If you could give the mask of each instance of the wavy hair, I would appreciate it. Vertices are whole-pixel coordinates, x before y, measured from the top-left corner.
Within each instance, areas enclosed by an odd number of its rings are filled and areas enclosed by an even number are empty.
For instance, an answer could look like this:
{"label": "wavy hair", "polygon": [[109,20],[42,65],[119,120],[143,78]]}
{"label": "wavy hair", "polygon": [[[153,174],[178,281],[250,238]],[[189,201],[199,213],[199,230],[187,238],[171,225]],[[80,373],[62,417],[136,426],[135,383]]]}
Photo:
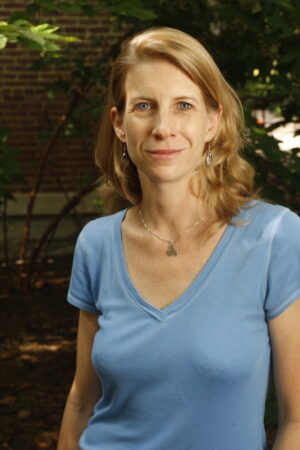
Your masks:
{"label": "wavy hair", "polygon": [[208,211],[212,212],[217,218],[218,223],[229,223],[245,203],[255,198],[253,187],[254,170],[245,159],[241,156],[240,151],[244,144],[244,120],[242,106],[236,93],[224,78],[216,64],[206,49],[193,37],[179,30],[167,27],[155,27],[139,33],[125,43],[120,54],[113,63],[106,106],[104,112],[97,140],[95,157],[97,165],[103,173],[103,183],[100,189],[106,213],[113,213],[129,205],[138,204],[142,198],[141,186],[135,165],[129,160],[125,166],[122,161],[122,144],[116,136],[110,117],[110,110],[114,105],[121,116],[124,111],[126,98],[125,85],[126,76],[131,66],[153,59],[163,59],[173,64],[180,69],[195,83],[200,87],[207,107],[217,109],[222,106],[222,113],[217,132],[210,144],[210,149],[213,154],[213,166],[207,167],[205,163],[208,147],[207,143],[199,163],[199,168],[195,174],[200,183],[199,197],[203,200]]}

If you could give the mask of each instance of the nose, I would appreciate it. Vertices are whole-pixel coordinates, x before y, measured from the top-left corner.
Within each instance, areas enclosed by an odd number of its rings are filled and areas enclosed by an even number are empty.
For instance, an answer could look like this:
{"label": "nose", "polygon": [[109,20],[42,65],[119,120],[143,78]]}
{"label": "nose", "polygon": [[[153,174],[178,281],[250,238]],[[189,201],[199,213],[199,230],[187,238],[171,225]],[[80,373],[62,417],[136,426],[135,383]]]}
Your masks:
{"label": "nose", "polygon": [[172,115],[170,111],[166,110],[160,110],[155,114],[153,127],[152,131],[152,135],[158,139],[165,139],[172,136],[175,136],[176,132],[175,131],[176,124],[175,123],[175,119]]}

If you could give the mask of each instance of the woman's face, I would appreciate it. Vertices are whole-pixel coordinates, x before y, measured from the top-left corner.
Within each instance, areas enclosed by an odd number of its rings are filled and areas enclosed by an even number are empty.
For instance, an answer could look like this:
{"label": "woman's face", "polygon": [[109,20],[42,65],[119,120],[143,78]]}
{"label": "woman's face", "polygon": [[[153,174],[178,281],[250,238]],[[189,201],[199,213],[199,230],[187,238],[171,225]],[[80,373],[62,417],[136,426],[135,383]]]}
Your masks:
{"label": "woman's face", "polygon": [[220,111],[208,110],[204,102],[201,90],[186,74],[174,65],[164,60],[157,59],[139,63],[131,68],[127,75],[125,83],[125,107],[123,115],[118,115],[116,108],[112,108],[111,115],[116,133],[119,139],[127,145],[128,153],[130,158],[137,168],[141,181],[143,177],[147,177],[156,182],[172,182],[184,178],[188,180],[199,165],[200,158],[204,148],[204,144],[212,139],[217,129]]}

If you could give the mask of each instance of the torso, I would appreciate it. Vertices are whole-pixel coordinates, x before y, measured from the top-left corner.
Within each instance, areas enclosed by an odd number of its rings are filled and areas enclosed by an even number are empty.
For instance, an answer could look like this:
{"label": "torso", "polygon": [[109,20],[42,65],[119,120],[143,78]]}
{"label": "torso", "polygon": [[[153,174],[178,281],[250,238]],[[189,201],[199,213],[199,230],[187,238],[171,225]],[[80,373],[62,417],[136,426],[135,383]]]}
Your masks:
{"label": "torso", "polygon": [[135,287],[142,297],[149,303],[159,309],[163,309],[172,303],[187,289],[204,266],[214,251],[222,237],[227,225],[222,226],[211,236],[207,238],[207,231],[209,227],[209,223],[203,222],[198,229],[181,237],[175,244],[179,252],[177,256],[167,256],[166,252],[168,247],[168,244],[159,240],[150,234],[144,229],[135,225],[131,218],[128,213],[122,225],[122,236],[124,249],[128,272]]}

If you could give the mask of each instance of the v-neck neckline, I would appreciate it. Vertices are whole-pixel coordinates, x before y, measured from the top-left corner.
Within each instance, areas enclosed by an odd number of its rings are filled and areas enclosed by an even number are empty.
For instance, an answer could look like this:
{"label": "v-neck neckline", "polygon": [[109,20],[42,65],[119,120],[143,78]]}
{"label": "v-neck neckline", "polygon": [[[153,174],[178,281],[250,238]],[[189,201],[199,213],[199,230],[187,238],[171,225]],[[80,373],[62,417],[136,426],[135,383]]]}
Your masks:
{"label": "v-neck neckline", "polygon": [[161,322],[166,319],[178,313],[197,296],[201,293],[201,291],[209,280],[215,266],[220,260],[222,254],[229,242],[236,233],[239,227],[233,224],[228,225],[216,246],[205,264],[200,270],[186,289],[172,302],[162,309],[156,307],[145,299],[139,292],[135,286],[130,276],[125,255],[122,234],[122,223],[125,218],[128,208],[118,213],[112,231],[115,244],[117,248],[117,252],[115,252],[116,264],[123,282],[126,287],[131,299],[139,309],[150,315]]}

